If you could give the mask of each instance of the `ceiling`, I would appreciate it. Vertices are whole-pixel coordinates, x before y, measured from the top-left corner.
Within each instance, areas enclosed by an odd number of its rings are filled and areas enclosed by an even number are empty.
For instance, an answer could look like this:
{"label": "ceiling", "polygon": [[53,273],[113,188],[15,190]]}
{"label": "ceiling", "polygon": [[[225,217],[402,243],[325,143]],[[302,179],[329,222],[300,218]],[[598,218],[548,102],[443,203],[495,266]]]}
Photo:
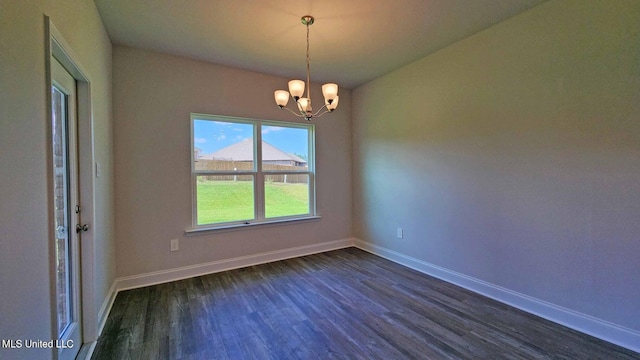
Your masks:
{"label": "ceiling", "polygon": [[539,4],[547,0],[284,0],[95,0],[111,41],[115,44],[162,52],[274,75],[303,79],[305,75],[306,31],[299,18],[308,14],[315,16],[315,24],[310,27],[311,80],[315,82],[335,82],[344,87],[353,88],[434,52]]}

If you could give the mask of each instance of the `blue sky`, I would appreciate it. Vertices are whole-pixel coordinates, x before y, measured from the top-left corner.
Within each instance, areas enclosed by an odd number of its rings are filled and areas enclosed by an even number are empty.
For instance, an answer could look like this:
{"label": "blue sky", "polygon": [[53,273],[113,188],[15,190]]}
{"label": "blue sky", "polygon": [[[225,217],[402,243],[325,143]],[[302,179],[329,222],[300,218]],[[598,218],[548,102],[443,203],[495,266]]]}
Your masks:
{"label": "blue sky", "polygon": [[[194,145],[202,150],[202,154],[209,154],[246,139],[253,137],[253,125],[249,124],[194,119]],[[262,136],[263,140],[287,153],[308,155],[308,130],[299,128],[291,128],[275,126],[266,126],[262,125]]]}

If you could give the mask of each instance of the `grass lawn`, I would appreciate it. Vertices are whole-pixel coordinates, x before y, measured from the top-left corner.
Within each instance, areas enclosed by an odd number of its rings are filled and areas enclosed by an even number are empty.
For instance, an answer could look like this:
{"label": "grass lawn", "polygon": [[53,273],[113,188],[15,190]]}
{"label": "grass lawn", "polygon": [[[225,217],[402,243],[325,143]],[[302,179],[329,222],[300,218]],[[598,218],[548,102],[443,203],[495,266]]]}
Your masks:
{"label": "grass lawn", "polygon": [[[249,181],[206,181],[197,183],[197,204],[198,224],[208,224],[233,221],[250,220],[254,219],[253,183]],[[308,184],[294,184],[274,183],[266,182],[265,187],[265,216],[269,218],[305,214],[309,214],[308,189]]]}

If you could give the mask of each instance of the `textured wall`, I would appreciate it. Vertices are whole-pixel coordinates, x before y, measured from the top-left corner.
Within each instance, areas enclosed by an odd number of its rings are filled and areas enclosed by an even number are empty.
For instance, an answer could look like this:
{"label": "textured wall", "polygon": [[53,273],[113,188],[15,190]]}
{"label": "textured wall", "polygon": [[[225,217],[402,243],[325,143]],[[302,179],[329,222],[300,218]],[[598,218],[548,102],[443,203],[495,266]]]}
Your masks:
{"label": "textured wall", "polygon": [[[640,261],[640,12],[640,1],[579,1],[550,1],[537,7],[353,90],[354,206],[354,229],[356,236],[368,242],[545,301],[640,332]],[[396,239],[396,227],[404,227],[405,239]]]}

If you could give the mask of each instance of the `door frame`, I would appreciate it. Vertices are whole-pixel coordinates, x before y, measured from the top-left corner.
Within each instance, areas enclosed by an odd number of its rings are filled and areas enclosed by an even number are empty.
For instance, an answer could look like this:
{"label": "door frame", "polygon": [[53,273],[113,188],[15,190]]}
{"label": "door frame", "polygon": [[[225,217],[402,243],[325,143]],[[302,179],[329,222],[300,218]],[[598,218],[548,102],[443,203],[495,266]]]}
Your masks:
{"label": "door frame", "polygon": [[[76,344],[80,346],[96,341],[98,334],[98,325],[95,298],[95,233],[98,229],[95,225],[95,180],[93,175],[94,161],[94,140],[91,95],[91,83],[86,71],[82,68],[71,48],[62,35],[56,28],[49,17],[45,15],[45,52],[46,82],[47,135],[47,165],[49,170],[53,168],[52,160],[51,119],[52,103],[51,88],[52,84],[51,59],[56,58],[77,82],[77,136],[79,196],[83,223],[89,224],[90,230],[83,233],[80,243],[81,300],[82,336],[82,344]],[[57,334],[57,320],[55,278],[55,243],[48,241],[51,279],[50,286],[52,316],[51,327],[52,334]],[[52,171],[48,171],[49,197],[48,212],[53,215],[53,178]],[[54,235],[54,217],[49,216],[48,238],[52,239]]]}
{"label": "door frame", "polygon": [[[60,216],[57,208],[54,216],[57,226],[55,231],[60,232],[61,220],[64,225],[64,239],[58,233],[55,241],[57,245],[63,240],[64,244],[65,266],[64,275],[66,279],[64,289],[60,285],[60,262],[57,263],[57,296],[59,301],[60,290],[65,290],[66,296],[65,310],[70,310],[66,320],[70,320],[63,329],[63,333],[58,333],[57,339],[63,344],[58,350],[58,358],[66,359],[75,358],[79,351],[82,343],[81,279],[80,246],[81,235],[75,230],[79,224],[80,216],[74,209],[76,205],[80,204],[79,198],[77,130],[77,86],[76,81],[62,66],[57,60],[52,59],[52,71],[53,85],[51,89],[52,94],[58,94],[60,105],[52,107],[57,114],[55,123],[59,123],[59,131],[63,132],[58,139],[62,146],[61,163],[54,167],[54,175],[57,179],[55,189],[59,189],[58,185],[63,185],[64,215]],[[60,249],[56,249],[56,261],[60,261]],[[60,313],[58,313],[58,331],[60,331]],[[64,173],[62,179],[56,177]],[[61,195],[56,192],[56,200]],[[59,303],[56,311],[60,311]],[[56,207],[60,201],[55,201]],[[70,344],[75,346],[66,346]]]}

